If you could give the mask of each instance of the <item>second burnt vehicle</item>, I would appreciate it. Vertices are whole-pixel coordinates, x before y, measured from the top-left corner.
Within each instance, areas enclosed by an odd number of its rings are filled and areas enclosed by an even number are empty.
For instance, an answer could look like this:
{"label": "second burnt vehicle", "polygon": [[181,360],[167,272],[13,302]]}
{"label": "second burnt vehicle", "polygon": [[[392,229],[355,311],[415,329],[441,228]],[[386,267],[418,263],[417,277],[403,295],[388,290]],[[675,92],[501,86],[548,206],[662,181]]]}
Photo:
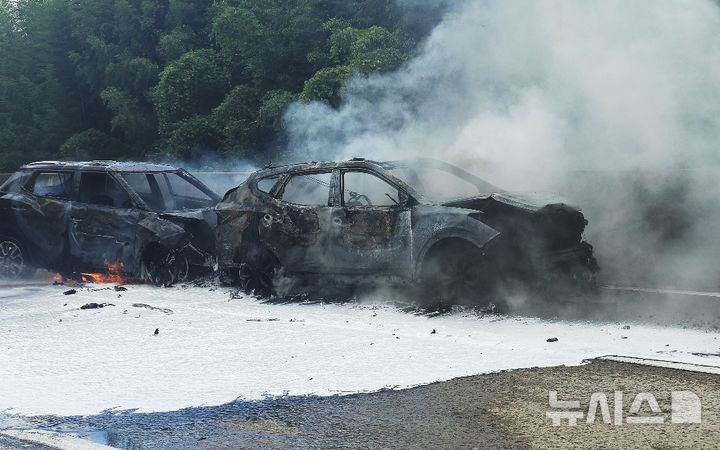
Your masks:
{"label": "second burnt vehicle", "polygon": [[218,266],[224,281],[239,284],[247,290],[266,295],[273,292],[273,280],[280,271],[292,275],[330,276],[334,279],[364,279],[378,276],[419,283],[431,302],[478,303],[492,298],[502,281],[529,283],[532,288],[562,285],[584,290],[592,289],[597,269],[591,246],[581,239],[587,222],[579,209],[558,200],[508,194],[460,168],[437,160],[421,159],[408,161],[378,162],[357,158],[350,161],[300,164],[266,168],[252,174],[244,183],[228,192],[216,209],[218,215],[217,242]]}
{"label": "second burnt vehicle", "polygon": [[214,264],[214,232],[216,217],[213,208],[219,200],[218,196],[188,172],[168,165],[105,161],[85,162],[36,162],[24,166],[0,187],[0,278],[18,278],[30,267],[44,268],[71,277],[84,272],[106,272],[110,265],[118,275],[164,285],[184,280],[195,272],[211,272]]}

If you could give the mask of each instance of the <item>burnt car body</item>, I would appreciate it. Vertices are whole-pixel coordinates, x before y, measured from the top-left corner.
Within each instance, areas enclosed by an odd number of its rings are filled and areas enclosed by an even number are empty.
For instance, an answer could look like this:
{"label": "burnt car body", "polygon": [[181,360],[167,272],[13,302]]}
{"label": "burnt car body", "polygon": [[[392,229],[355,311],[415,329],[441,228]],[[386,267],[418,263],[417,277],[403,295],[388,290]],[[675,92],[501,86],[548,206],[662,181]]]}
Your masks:
{"label": "burnt car body", "polygon": [[121,276],[151,281],[157,284],[169,284],[186,278],[195,270],[211,270],[214,263],[214,228],[217,220],[212,208],[220,201],[218,196],[187,172],[167,165],[108,161],[85,162],[36,162],[24,166],[0,187],[0,277],[17,278],[29,267],[44,268],[70,277],[83,272],[105,272],[111,264]]}
{"label": "burnt car body", "polygon": [[[478,301],[496,288],[501,278],[555,284],[559,278],[582,287],[592,286],[597,268],[590,245],[581,240],[587,222],[579,209],[558,201],[510,195],[459,168],[437,160],[423,159],[409,161],[377,162],[357,158],[346,162],[309,163],[267,168],[251,175],[243,184],[227,192],[216,208],[218,216],[217,239],[218,268],[225,279],[264,294],[271,292],[271,280],[279,269],[288,274],[361,277],[380,276],[420,282],[426,292],[442,297],[442,301]],[[430,191],[438,191],[434,199],[427,195]]]}

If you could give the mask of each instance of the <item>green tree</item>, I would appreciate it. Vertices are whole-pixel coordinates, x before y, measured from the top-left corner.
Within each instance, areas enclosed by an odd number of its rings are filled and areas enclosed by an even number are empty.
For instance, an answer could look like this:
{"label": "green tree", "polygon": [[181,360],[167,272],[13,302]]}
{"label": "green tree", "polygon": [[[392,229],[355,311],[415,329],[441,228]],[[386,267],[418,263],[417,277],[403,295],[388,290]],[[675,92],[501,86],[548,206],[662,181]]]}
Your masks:
{"label": "green tree", "polygon": [[221,102],[229,88],[229,74],[227,69],[214,51],[209,49],[202,49],[189,52],[167,66],[160,75],[159,81],[153,92],[160,132],[164,134],[171,132],[175,124],[194,116],[202,116],[206,115]]}
{"label": "green tree", "polygon": [[120,152],[124,150],[121,143],[101,131],[94,129],[88,129],[69,138],[60,146],[60,154],[65,158],[77,160],[102,159],[111,159]]}
{"label": "green tree", "polygon": [[428,7],[426,1],[401,9],[394,0],[0,0],[0,151],[0,170],[10,170],[32,159],[95,157],[126,159],[159,155],[189,157],[202,151],[265,160],[287,143],[283,117],[290,102],[320,100],[337,107],[342,103],[342,89],[348,78],[397,69],[409,56],[414,45],[438,19],[440,7]]}
{"label": "green tree", "polygon": [[304,87],[299,97],[303,101],[324,101],[336,108],[342,101],[342,88],[350,76],[354,74],[367,76],[372,73],[395,70],[407,60],[413,45],[413,40],[400,32],[391,32],[384,28],[378,26],[374,26],[364,29],[342,26],[342,21],[332,20],[326,23],[325,27],[332,31],[328,55],[328,60],[337,65],[318,70],[315,74],[304,83]]}

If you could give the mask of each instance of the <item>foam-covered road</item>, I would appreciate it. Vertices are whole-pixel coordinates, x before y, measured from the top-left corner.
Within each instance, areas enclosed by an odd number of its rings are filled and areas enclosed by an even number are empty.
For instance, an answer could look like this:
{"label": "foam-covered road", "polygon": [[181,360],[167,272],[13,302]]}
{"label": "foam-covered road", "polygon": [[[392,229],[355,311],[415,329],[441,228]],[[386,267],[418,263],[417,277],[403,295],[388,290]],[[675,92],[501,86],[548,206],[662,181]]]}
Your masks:
{"label": "foam-covered road", "polygon": [[[237,399],[252,400],[278,396],[313,395],[322,396],[408,387],[461,376],[524,367],[581,364],[584,359],[610,354],[655,358],[720,366],[720,342],[717,331],[654,326],[626,322],[612,323],[553,321],[521,317],[486,316],[460,311],[433,317],[405,312],[388,303],[302,304],[269,304],[244,295],[234,299],[229,290],[194,287],[157,288],[149,286],[127,286],[127,291],[115,291],[112,285],[79,286],[75,295],[62,295],[70,286],[33,285],[0,287],[0,390],[0,428],[11,416],[96,414],[106,410],[170,411],[192,406],[220,405]],[[88,303],[110,304],[102,308],[79,309]]]}

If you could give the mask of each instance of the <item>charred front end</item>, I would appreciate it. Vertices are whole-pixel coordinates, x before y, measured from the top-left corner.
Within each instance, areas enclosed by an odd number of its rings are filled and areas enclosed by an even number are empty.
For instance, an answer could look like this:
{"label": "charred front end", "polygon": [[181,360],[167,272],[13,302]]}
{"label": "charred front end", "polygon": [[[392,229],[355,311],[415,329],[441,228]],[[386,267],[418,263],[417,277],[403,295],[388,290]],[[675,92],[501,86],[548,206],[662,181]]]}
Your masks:
{"label": "charred front end", "polygon": [[482,211],[481,220],[501,233],[494,243],[491,252],[501,274],[517,279],[539,279],[546,282],[568,281],[585,288],[594,286],[596,273],[598,268],[593,252],[592,246],[583,240],[583,233],[588,222],[579,208],[575,207],[556,199],[545,196],[518,195],[503,193],[496,193],[491,195],[448,202],[449,206]]}

